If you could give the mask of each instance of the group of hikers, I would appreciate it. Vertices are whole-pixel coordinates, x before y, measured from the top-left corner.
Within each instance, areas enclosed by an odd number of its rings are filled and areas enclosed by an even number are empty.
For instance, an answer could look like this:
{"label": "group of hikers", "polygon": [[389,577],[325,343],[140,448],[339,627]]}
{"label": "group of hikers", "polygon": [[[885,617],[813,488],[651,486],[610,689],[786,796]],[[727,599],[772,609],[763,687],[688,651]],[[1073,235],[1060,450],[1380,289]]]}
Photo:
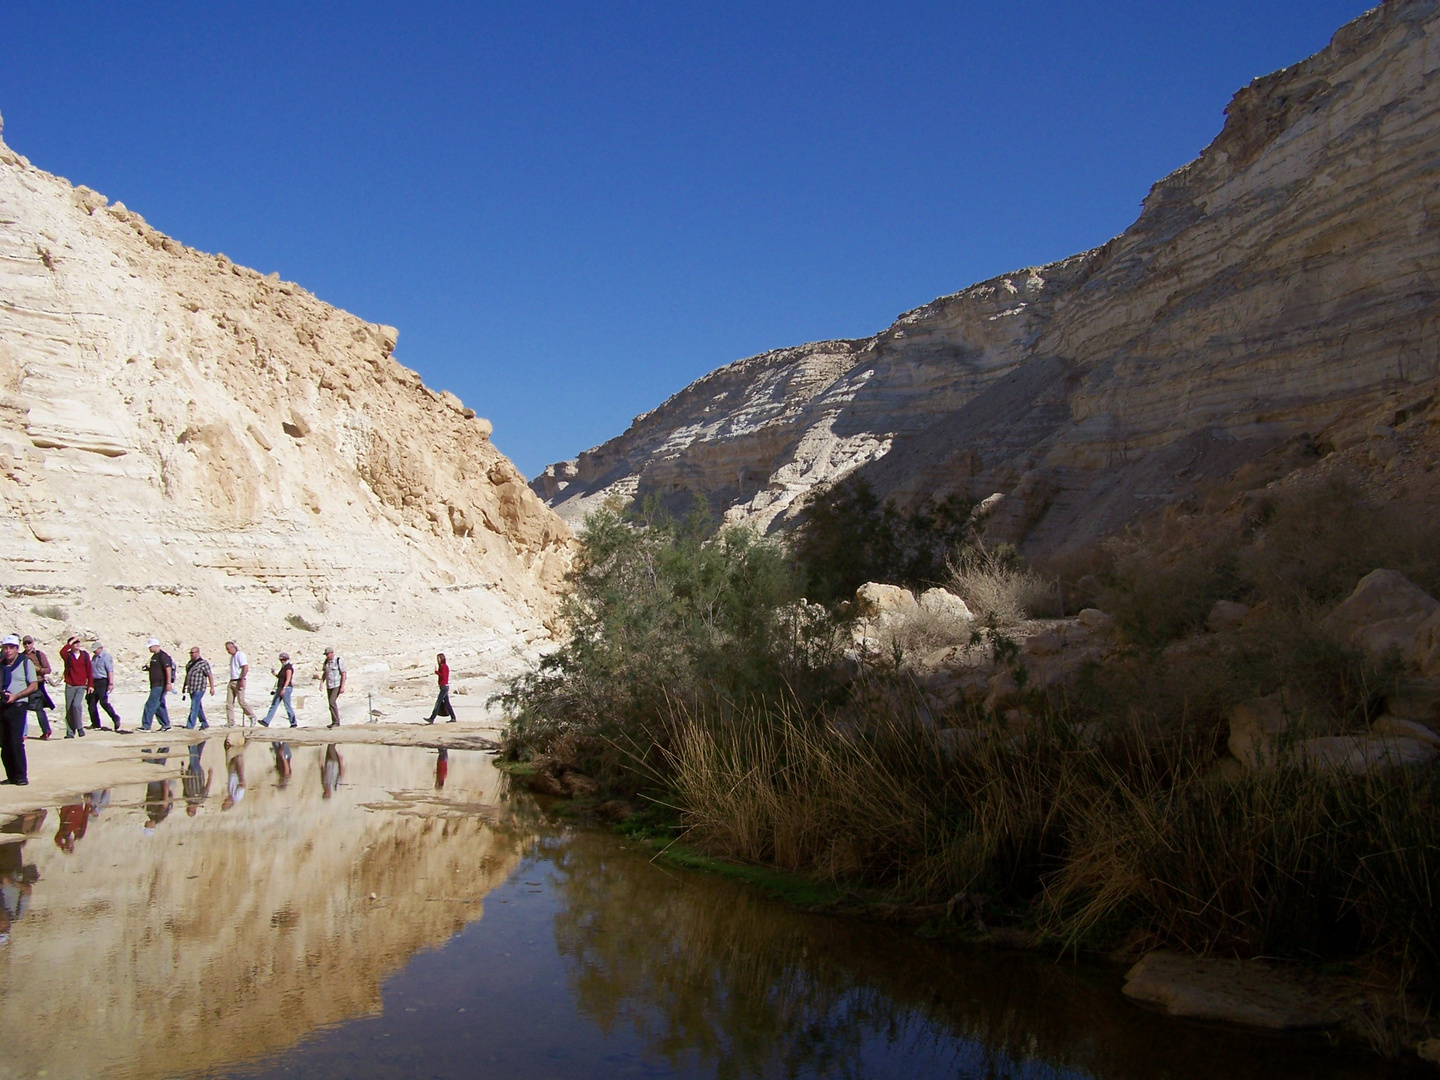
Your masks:
{"label": "group of hikers", "polygon": [[[48,712],[58,707],[47,690],[47,677],[53,673],[49,659],[30,635],[0,638],[0,756],[8,785],[28,785],[28,770],[24,742],[30,713],[36,713],[43,741],[52,735]],[[102,642],[94,639],[86,650],[79,635],[70,635],[59,651],[63,671],[65,739],[85,736],[87,715],[90,729],[102,729],[101,711],[109,717],[116,732],[127,733],[109,698],[115,679],[115,661]],[[291,727],[299,726],[293,702],[295,667],[288,652],[279,652],[270,708],[261,720],[245,698],[250,671],[249,658],[232,639],[224,644],[229,660],[225,697],[226,726],[234,726],[237,709],[247,722],[270,726],[282,704]],[[177,684],[176,663],[153,636],[146,643],[150,656],[143,669],[148,675],[149,688],[138,730],[148,732],[157,721],[162,732],[172,728],[166,697]],[[186,728],[209,728],[204,706],[205,696],[217,693],[214,671],[198,646],[192,646],[180,683],[182,697],[190,698]],[[333,648],[327,648],[316,678],[326,689],[330,728],[341,726],[340,698],[346,690],[347,668]],[[444,654],[438,654],[436,673],[440,691],[427,722],[432,724],[440,714],[456,720],[449,698],[449,669]]]}

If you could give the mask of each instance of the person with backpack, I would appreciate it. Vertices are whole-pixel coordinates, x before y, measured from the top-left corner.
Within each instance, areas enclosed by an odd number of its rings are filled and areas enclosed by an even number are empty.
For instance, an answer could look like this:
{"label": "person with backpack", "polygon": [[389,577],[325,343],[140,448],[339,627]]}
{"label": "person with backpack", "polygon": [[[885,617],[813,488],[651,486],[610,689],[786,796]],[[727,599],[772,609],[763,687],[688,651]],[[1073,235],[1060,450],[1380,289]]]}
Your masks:
{"label": "person with backpack", "polygon": [[279,655],[280,666],[276,673],[276,684],[273,692],[271,705],[265,717],[261,720],[261,724],[268,727],[275,716],[279,706],[283,701],[291,728],[298,726],[295,712],[292,703],[294,668],[288,653],[282,651]]}
{"label": "person with backpack", "polygon": [[31,696],[29,708],[36,713],[42,734],[42,740],[48,740],[51,736],[51,728],[46,711],[56,707],[45,688],[45,678],[53,671],[45,653],[36,647],[32,636],[26,635],[22,638],[23,654],[31,661],[39,681],[39,691]]}
{"label": "person with backpack", "polygon": [[19,640],[12,635],[0,639],[0,758],[6,777],[3,784],[28,786],[28,767],[24,742],[24,735],[30,699],[39,689],[39,674],[32,660],[21,653]]}
{"label": "person with backpack", "polygon": [[321,673],[318,677],[326,689],[329,711],[331,720],[328,727],[340,727],[340,718],[338,700],[345,690],[346,678],[346,670],[343,662],[333,648],[326,648],[325,658]]}

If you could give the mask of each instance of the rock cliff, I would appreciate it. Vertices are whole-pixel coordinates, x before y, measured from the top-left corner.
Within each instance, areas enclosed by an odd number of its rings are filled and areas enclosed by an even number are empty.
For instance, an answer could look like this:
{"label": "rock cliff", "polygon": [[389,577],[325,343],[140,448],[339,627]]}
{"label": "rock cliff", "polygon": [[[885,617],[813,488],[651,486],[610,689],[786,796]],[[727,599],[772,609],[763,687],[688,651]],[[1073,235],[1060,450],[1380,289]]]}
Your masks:
{"label": "rock cliff", "polygon": [[388,656],[450,651],[501,663],[545,635],[571,544],[568,528],[531,493],[519,472],[489,441],[490,425],[452,395],[431,390],[392,356],[398,332],[332,308],[298,286],[184,246],[117,202],[42,171],[0,143],[0,570],[0,615],[6,628],[28,628],[47,640],[84,627],[105,634],[127,669],[150,633],[172,646],[239,638],[255,657],[285,645],[307,664],[327,642],[385,671]]}
{"label": "rock cliff", "polygon": [[1344,26],[1321,53],[1244,87],[1229,104],[1223,131],[1194,161],[1154,185],[1135,224],[1100,248],[1051,264],[997,277],[912,311],[872,338],[778,350],[719,368],[636,420],[623,435],[545,471],[531,486],[572,523],[609,496],[655,494],[682,504],[699,492],[730,519],[780,526],[812,487],[859,469],[877,491],[910,505],[932,494],[1002,495],[991,519],[992,534],[1040,552],[1082,542],[1198,491],[1303,434],[1321,451],[1348,450],[1373,438],[1393,441],[1393,425],[1430,406],[1440,368],[1440,190],[1440,15],[1436,0],[1395,0]]}

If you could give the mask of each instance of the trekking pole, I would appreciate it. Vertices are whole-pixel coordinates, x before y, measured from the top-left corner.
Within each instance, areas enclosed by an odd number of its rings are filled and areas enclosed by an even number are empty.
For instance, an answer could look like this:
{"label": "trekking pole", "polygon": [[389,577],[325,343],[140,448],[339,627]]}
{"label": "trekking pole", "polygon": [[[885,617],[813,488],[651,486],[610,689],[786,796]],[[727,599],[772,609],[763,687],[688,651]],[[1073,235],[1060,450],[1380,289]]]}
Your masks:
{"label": "trekking pole", "polygon": [[368,703],[368,710],[369,722],[374,723],[376,720],[373,704],[373,691],[367,695]]}

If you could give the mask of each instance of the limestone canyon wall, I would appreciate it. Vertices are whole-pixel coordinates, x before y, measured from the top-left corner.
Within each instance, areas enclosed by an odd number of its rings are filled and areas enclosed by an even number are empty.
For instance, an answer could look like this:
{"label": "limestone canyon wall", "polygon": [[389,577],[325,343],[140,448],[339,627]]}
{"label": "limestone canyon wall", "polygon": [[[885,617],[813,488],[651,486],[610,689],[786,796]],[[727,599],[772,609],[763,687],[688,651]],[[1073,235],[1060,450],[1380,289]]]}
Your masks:
{"label": "limestone canyon wall", "polygon": [[218,655],[221,641],[236,636],[267,663],[285,646],[307,665],[331,641],[357,664],[383,671],[398,654],[468,653],[493,670],[533,657],[532,644],[545,639],[571,544],[568,528],[531,493],[519,472],[489,441],[490,425],[450,394],[434,392],[393,356],[398,332],[337,310],[295,285],[187,247],[96,192],[43,172],[0,142],[0,616],[6,628],[29,628],[48,640],[82,627],[106,634],[128,674],[150,633],[173,648],[199,641]]}
{"label": "limestone canyon wall", "polygon": [[698,491],[731,519],[782,525],[812,487],[859,469],[878,491],[908,505],[934,494],[1002,495],[989,525],[994,535],[1040,552],[1084,541],[1195,492],[1304,433],[1324,451],[1371,437],[1433,398],[1440,367],[1440,173],[1440,6],[1433,0],[1394,0],[1340,29],[1321,53],[1242,88],[1229,105],[1223,130],[1195,161],[1155,184],[1135,225],[1099,248],[1050,265],[1009,273],[911,311],[875,337],[782,349],[730,364],[697,381],[603,445],[547,469],[531,486],[572,523],[610,496],[654,493],[683,505]]}

